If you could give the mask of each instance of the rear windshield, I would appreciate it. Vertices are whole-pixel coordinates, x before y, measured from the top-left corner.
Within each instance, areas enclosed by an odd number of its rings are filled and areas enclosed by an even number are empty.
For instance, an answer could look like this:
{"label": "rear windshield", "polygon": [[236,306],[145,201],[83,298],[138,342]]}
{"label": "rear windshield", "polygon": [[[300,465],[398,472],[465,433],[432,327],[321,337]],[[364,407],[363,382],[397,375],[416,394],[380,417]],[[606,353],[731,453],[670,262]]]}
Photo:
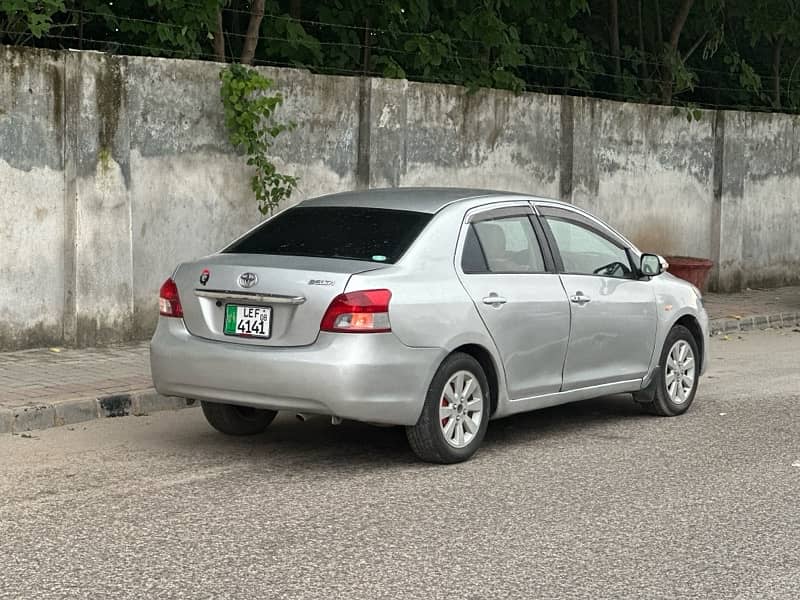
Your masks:
{"label": "rear windshield", "polygon": [[246,236],[225,249],[225,253],[269,254],[351,259],[387,263],[395,263],[416,238],[431,218],[431,214],[409,211],[356,207],[296,207],[288,210],[269,220]]}

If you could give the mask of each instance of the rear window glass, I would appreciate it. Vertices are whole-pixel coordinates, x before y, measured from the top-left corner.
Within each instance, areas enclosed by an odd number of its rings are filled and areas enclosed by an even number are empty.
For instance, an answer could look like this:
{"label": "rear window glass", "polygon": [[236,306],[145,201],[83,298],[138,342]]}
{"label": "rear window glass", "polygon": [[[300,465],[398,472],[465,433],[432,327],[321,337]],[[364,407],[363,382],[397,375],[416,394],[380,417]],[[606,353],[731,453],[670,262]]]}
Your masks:
{"label": "rear window glass", "polygon": [[226,249],[225,253],[269,254],[351,259],[387,263],[394,263],[400,258],[433,216],[426,213],[399,210],[355,207],[296,207],[288,210],[269,220],[249,234]]}

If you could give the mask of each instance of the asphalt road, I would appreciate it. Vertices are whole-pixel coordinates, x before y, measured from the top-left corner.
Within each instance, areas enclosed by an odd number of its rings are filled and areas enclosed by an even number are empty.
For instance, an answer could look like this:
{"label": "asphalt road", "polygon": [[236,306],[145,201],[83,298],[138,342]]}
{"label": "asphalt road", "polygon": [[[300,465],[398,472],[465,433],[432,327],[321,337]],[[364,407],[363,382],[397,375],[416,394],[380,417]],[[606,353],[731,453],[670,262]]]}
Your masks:
{"label": "asphalt road", "polygon": [[349,423],[334,427],[321,418],[304,423],[281,416],[265,435],[245,440],[227,438],[210,430],[198,409],[103,421],[33,433],[33,437],[0,435],[0,598],[507,598],[800,598],[800,332],[753,333],[712,343],[713,364],[690,413],[673,419],[645,416],[624,396],[565,406],[493,422],[482,450],[470,463],[445,467],[417,463],[407,447],[403,431]]}

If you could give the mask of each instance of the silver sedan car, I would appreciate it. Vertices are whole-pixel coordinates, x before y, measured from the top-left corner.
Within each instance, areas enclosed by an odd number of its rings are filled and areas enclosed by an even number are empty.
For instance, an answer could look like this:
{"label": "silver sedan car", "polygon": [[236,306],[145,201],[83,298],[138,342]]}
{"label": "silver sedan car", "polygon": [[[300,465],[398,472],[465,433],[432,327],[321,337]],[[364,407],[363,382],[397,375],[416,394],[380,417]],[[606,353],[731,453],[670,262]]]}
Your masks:
{"label": "silver sedan car", "polygon": [[214,255],[180,265],[160,289],[160,319],[150,347],[154,386],[162,394],[200,400],[207,420],[216,430],[233,435],[261,434],[279,411],[327,415],[337,424],[341,419],[405,426],[411,449],[424,461],[446,463],[466,460],[478,449],[491,419],[564,403],[619,393],[632,393],[635,400],[656,415],[675,416],[688,410],[707,362],[708,320],[698,288],[663,271],[667,265],[658,255],[641,253],[629,240],[593,216],[569,204],[516,193],[460,189],[402,188],[341,193],[307,200],[268,219]]}

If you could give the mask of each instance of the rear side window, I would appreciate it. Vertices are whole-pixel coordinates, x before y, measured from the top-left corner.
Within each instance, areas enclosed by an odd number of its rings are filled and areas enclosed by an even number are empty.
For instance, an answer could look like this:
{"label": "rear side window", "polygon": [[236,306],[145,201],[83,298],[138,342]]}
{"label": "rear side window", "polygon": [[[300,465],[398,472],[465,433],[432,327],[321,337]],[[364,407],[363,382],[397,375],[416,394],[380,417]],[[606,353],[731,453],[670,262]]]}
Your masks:
{"label": "rear side window", "polygon": [[244,238],[227,248],[224,252],[233,253],[286,255],[349,259],[387,263],[394,263],[400,258],[430,220],[433,215],[418,212],[386,209],[355,207],[301,207],[290,209],[267,221]]}
{"label": "rear side window", "polygon": [[470,224],[462,253],[462,270],[467,274],[473,274],[488,273],[489,271],[487,263],[474,229]]}
{"label": "rear side window", "polygon": [[501,217],[479,221],[470,225],[462,254],[462,268],[465,274],[488,273],[545,273],[546,269],[541,249],[529,218],[524,216]]}

